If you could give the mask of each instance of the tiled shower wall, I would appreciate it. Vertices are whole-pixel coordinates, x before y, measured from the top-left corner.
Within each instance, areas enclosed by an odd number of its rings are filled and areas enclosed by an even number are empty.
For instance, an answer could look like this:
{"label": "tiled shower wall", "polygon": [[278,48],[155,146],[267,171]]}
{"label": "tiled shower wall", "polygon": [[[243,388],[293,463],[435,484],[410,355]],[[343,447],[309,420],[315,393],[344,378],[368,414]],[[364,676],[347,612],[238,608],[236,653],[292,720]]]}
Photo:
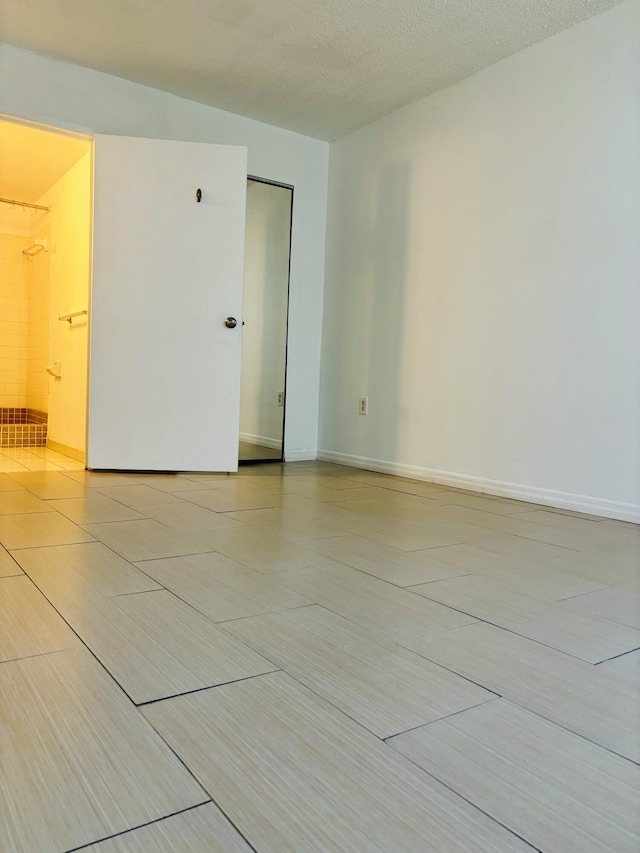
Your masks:
{"label": "tiled shower wall", "polygon": [[[49,363],[50,319],[50,253],[45,251],[37,253],[28,264],[28,329],[26,381],[26,407],[47,413],[49,409],[48,403],[49,379],[45,369]],[[50,245],[50,227],[47,227],[33,235],[32,241],[46,239]]]}
{"label": "tiled shower wall", "polygon": [[28,271],[29,261],[20,253],[29,243],[29,238],[4,234],[0,234],[0,407],[18,408],[26,406],[28,345]]}

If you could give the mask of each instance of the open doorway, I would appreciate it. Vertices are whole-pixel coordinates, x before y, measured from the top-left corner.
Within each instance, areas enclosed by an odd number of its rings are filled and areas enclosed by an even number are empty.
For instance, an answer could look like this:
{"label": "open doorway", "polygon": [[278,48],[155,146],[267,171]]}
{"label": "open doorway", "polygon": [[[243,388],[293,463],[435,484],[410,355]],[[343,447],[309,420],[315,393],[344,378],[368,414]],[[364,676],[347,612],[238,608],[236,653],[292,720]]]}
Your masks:
{"label": "open doorway", "polygon": [[87,422],[88,347],[90,272],[92,142],[88,137],[58,133],[26,124],[0,119],[0,409],[0,470],[8,472],[82,469],[85,465]]}
{"label": "open doorway", "polygon": [[248,178],[247,185],[243,311],[242,366],[241,375],[239,461],[243,463],[258,461],[282,461],[284,457],[285,402],[289,282],[293,188],[255,178]]}

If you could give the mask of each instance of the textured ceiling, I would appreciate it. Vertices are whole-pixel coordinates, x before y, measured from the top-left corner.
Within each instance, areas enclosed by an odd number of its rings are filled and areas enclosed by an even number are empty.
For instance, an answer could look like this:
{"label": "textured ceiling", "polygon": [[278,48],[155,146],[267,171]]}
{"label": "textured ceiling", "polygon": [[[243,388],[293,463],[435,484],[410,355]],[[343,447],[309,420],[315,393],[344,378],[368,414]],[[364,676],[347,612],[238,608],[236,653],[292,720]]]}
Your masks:
{"label": "textured ceiling", "polygon": [[45,131],[11,122],[0,121],[0,197],[34,203],[91,148],[88,141]]}
{"label": "textured ceiling", "polygon": [[83,65],[322,139],[331,140],[617,4],[618,0],[0,0],[0,36],[3,41],[63,60]]}

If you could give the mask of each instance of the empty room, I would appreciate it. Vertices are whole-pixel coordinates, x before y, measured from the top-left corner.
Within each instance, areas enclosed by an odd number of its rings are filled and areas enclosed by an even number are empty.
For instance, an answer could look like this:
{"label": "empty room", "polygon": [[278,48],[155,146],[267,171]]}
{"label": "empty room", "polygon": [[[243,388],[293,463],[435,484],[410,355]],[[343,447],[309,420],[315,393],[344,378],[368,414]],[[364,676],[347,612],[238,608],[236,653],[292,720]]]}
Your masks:
{"label": "empty room", "polygon": [[0,852],[5,853],[284,853],[417,853],[638,853],[640,836],[640,0],[433,0],[83,0],[0,0]]}

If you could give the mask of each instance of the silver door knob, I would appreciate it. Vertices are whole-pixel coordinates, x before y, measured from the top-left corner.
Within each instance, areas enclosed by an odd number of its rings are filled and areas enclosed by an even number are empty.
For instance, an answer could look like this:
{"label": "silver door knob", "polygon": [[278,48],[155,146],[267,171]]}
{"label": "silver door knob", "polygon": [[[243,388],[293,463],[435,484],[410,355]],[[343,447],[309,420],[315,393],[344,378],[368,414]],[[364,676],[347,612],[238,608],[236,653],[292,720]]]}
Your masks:
{"label": "silver door knob", "polygon": [[237,325],[237,320],[233,317],[227,317],[225,321],[225,326],[228,328],[232,329],[236,327]]}

